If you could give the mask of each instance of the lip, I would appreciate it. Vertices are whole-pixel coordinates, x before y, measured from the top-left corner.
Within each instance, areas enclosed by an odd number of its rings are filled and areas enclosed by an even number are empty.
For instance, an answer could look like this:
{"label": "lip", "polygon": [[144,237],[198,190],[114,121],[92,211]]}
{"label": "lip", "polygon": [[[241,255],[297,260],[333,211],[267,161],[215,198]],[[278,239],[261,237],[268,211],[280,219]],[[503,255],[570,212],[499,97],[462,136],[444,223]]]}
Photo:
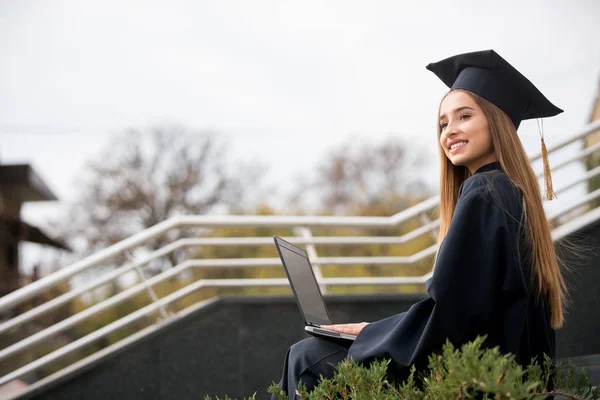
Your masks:
{"label": "lip", "polygon": [[[453,153],[462,149],[468,142],[467,140],[460,139],[456,139],[449,142],[448,141],[447,147],[450,152]],[[456,149],[451,149],[452,145],[460,142],[465,142],[465,145],[462,146]]]}

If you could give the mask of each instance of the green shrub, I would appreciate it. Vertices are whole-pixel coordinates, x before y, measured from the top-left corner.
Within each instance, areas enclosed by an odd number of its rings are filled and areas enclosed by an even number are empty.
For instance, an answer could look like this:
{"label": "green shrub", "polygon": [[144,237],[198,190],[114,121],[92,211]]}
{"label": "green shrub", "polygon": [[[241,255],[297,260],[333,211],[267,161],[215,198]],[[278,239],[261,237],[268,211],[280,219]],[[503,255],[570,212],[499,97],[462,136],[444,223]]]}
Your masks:
{"label": "green shrub", "polygon": [[[542,399],[554,395],[561,395],[568,399],[600,399],[600,388],[592,387],[584,371],[578,371],[572,363],[566,369],[558,362],[555,366],[548,356],[540,363],[534,361],[524,369],[515,360],[514,356],[501,354],[498,348],[482,349],[485,337],[480,337],[457,350],[449,341],[444,345],[441,353],[429,356],[428,370],[418,373],[412,368],[408,379],[399,384],[387,380],[386,372],[389,361],[376,361],[367,367],[359,365],[350,358],[339,363],[332,379],[321,378],[318,385],[309,392],[303,385],[298,389],[302,400],[323,400],[342,399],[365,400],[382,400],[401,399],[412,400],[473,399]],[[272,384],[267,390],[281,400],[287,400],[286,393],[280,390],[276,384]],[[255,399],[255,395],[248,400]]]}

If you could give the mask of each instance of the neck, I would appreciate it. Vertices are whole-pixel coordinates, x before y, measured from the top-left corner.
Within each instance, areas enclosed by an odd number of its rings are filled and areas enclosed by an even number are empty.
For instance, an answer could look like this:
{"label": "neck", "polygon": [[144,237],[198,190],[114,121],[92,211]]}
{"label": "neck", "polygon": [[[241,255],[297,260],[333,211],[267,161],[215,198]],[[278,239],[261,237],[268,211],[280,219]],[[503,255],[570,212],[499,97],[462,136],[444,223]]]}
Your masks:
{"label": "neck", "polygon": [[499,160],[495,153],[496,152],[493,152],[476,160],[473,160],[467,167],[472,175],[480,168],[486,165],[494,162],[498,162]]}

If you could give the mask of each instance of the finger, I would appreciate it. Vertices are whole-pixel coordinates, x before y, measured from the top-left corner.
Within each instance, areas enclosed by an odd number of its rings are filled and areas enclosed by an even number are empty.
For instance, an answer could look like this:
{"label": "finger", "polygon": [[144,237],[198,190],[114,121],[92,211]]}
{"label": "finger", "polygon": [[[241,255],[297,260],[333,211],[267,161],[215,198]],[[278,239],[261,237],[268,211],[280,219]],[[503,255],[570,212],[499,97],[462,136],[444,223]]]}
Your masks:
{"label": "finger", "polygon": [[336,330],[336,332],[351,334],[353,334],[353,333],[355,329],[352,324],[342,324],[344,325],[339,325],[335,326]]}
{"label": "finger", "polygon": [[321,328],[337,332],[344,332],[346,327],[346,325],[341,324],[338,324],[334,325],[321,325]]}
{"label": "finger", "polygon": [[345,324],[337,326],[338,332],[352,334],[352,332],[354,329],[352,325],[353,324]]}

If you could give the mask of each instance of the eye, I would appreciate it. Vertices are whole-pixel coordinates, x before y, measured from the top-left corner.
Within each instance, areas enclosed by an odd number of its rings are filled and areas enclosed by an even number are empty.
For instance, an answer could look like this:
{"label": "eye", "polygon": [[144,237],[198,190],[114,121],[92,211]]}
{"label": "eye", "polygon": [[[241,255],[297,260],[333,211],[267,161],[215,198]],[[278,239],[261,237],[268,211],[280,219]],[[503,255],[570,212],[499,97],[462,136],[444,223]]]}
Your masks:
{"label": "eye", "polygon": [[465,119],[469,119],[471,116],[468,114],[464,114],[460,116],[461,121],[462,120]]}
{"label": "eye", "polygon": [[440,129],[443,130],[445,129],[448,124],[449,123],[445,122],[441,124],[440,125]]}

